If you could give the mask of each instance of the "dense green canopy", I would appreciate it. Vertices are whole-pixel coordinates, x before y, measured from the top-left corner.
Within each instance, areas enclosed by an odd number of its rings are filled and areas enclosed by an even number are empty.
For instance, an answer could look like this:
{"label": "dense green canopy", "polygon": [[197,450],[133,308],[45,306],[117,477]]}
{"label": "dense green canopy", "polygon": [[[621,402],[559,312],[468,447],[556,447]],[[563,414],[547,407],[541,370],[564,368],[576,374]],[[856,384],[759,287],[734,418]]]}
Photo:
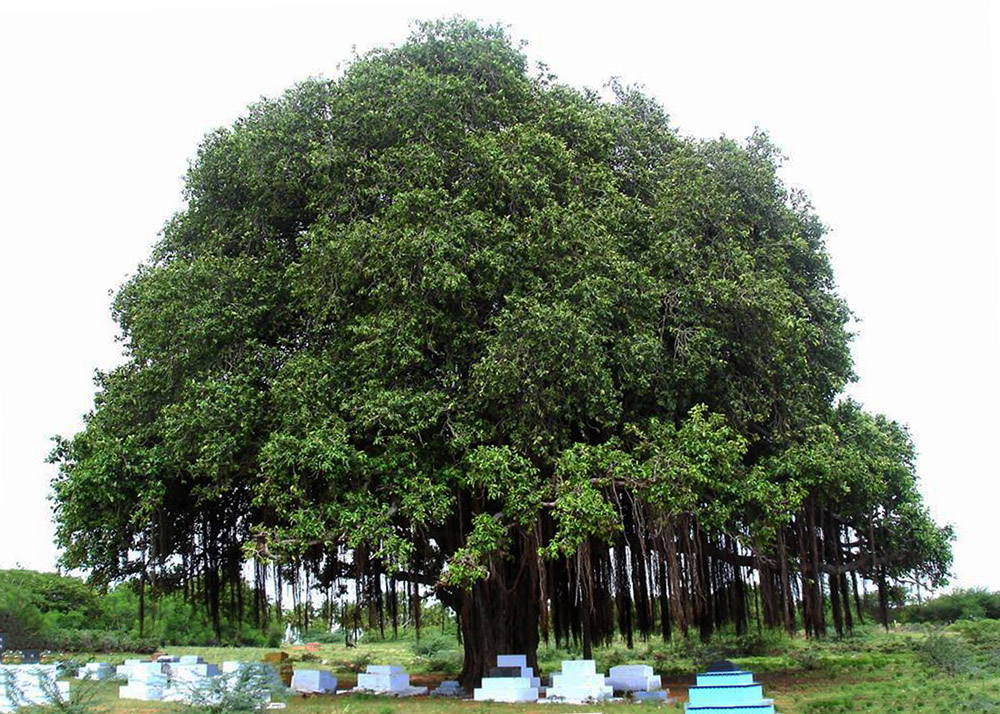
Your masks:
{"label": "dense green canopy", "polygon": [[421,25],[405,44],[356,58],[340,79],[306,81],[205,138],[187,177],[187,207],[170,221],[150,260],[119,290],[114,305],[128,360],[102,377],[84,432],[58,445],[55,502],[64,562],[105,581],[134,577],[202,595],[215,615],[249,559],[256,567],[255,616],[265,616],[268,567],[309,587],[352,583],[377,614],[395,610],[400,583],[414,599],[431,592],[460,615],[466,647],[466,679],[475,678],[498,650],[534,651],[540,637],[596,639],[698,627],[703,635],[729,622],[744,628],[754,601],[765,624],[823,632],[827,596],[839,631],[850,624],[859,581],[942,583],[950,562],[950,531],[933,525],[916,488],[913,446],[904,428],[837,397],[852,375],[846,305],[836,294],[820,223],[806,200],[778,180],[779,154],[762,132],[745,141],[695,141],[678,134],[657,102],[635,89],[613,83],[611,100],[557,84],[544,68],[535,75],[503,29],[458,20]]}

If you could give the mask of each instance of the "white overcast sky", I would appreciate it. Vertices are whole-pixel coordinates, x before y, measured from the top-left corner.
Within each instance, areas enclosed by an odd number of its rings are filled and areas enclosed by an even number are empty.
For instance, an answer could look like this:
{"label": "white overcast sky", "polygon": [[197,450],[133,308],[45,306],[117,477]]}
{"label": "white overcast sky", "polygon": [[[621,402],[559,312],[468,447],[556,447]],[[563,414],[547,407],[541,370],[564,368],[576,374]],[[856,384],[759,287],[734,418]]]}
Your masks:
{"label": "white overcast sky", "polygon": [[144,260],[165,219],[180,207],[181,177],[204,132],[232,121],[261,95],[272,96],[306,76],[337,76],[337,64],[357,50],[404,40],[411,20],[459,14],[506,23],[567,84],[600,88],[612,75],[644,86],[661,101],[682,133],[700,137],[746,137],[757,124],[768,131],[789,157],[783,177],[808,192],[831,232],[828,242],[841,292],[860,319],[854,351],[859,379],[850,392],[868,407],[910,424],[919,450],[923,494],[936,517],[957,527],[955,585],[1000,587],[1000,488],[998,484],[1000,301],[998,289],[1000,12],[985,2],[626,2],[309,2],[0,2],[0,295],[3,317],[0,357],[0,567],[52,568],[56,558],[47,492],[52,469],[44,463],[51,434],[73,434],[93,401],[93,369],[112,367],[121,356],[109,310],[111,292]]}

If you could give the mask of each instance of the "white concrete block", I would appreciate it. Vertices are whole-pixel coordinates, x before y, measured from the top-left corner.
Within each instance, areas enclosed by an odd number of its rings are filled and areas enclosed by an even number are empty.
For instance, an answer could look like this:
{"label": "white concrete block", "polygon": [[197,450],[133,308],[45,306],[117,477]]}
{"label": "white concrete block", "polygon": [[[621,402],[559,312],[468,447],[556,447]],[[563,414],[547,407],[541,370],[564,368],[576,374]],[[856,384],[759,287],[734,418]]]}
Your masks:
{"label": "white concrete block", "polygon": [[594,660],[562,661],[562,671],[552,674],[550,687],[546,693],[547,699],[555,699],[578,703],[608,699],[613,696],[613,688],[607,684],[605,676],[596,672],[596,664]]}
{"label": "white concrete block", "polygon": [[660,690],[662,686],[661,678],[653,673],[653,668],[648,665],[620,665],[611,668],[606,682],[616,691],[629,692],[636,692],[643,691],[647,692]]}
{"label": "white concrete block", "polygon": [[143,662],[131,666],[128,675],[130,682],[135,681],[166,684],[167,676],[164,664],[157,662]]}
{"label": "white concrete block", "polygon": [[329,671],[323,670],[294,670],[291,686],[293,690],[302,693],[331,693],[336,692],[337,686],[337,680]]}
{"label": "white concrete block", "polygon": [[169,665],[168,673],[171,679],[185,682],[199,681],[205,678],[219,676],[220,670],[218,666],[214,664],[182,664]]}
{"label": "white concrete block", "polygon": [[366,673],[371,674],[397,674],[404,673],[402,666],[396,665],[368,665],[366,669]]}
{"label": "white concrete block", "polygon": [[[473,696],[474,701],[517,702],[534,702],[538,700],[538,689],[531,687],[495,687],[487,686],[474,689]],[[509,683],[520,678],[502,678]],[[484,686],[490,678],[483,679]]]}
{"label": "white concrete block", "polygon": [[569,661],[562,661],[562,665],[561,672],[566,675],[571,676],[584,676],[596,674],[596,664],[595,660],[573,660]]}
{"label": "white concrete block", "polygon": [[497,691],[509,689],[524,689],[531,688],[531,679],[526,677],[501,677],[491,678],[487,677],[482,679],[482,689],[490,691]]}
{"label": "white concrete block", "polygon": [[115,669],[108,663],[86,663],[77,671],[76,678],[84,681],[84,679],[101,681],[109,679],[115,676]]}
{"label": "white concrete block", "polygon": [[367,690],[378,692],[383,692],[401,691],[406,689],[410,686],[409,675],[405,673],[364,673],[358,675],[357,686],[358,689]]}
{"label": "white concrete block", "polygon": [[162,701],[164,693],[164,686],[159,684],[153,684],[141,682],[130,682],[126,685],[119,688],[119,697],[122,699],[133,699],[147,701]]}
{"label": "white concrete block", "polygon": [[655,691],[636,691],[632,693],[633,701],[640,702],[651,702],[668,703],[669,701],[668,691],[660,689]]}
{"label": "white concrete block", "polygon": [[527,667],[527,659],[526,655],[520,654],[505,654],[497,656],[497,667],[519,667],[523,668]]}

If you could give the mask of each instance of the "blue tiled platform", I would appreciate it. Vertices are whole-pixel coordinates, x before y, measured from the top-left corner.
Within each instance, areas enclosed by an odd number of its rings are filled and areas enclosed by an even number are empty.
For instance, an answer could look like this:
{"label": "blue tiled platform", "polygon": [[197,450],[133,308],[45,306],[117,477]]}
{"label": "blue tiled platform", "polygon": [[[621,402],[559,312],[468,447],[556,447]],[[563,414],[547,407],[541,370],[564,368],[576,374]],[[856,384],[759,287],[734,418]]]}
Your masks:
{"label": "blue tiled platform", "polygon": [[697,675],[696,685],[689,688],[688,693],[689,700],[685,707],[687,714],[775,714],[773,699],[764,699],[762,684],[754,681],[752,672],[740,670],[733,665],[732,669],[721,667]]}

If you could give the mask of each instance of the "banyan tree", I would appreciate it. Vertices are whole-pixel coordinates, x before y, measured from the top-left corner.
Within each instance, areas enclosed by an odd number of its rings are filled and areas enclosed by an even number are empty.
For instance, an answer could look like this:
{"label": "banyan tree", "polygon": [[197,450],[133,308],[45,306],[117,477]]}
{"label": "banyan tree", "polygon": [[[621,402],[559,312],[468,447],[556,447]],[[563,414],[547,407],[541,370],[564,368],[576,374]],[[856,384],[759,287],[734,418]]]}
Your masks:
{"label": "banyan tree", "polygon": [[432,597],[456,613],[465,650],[464,681],[475,681],[499,652],[535,652],[540,640],[577,641],[586,651],[613,638],[708,636],[721,627],[743,631],[752,623],[818,635],[843,631],[864,615],[860,592],[878,591],[884,609],[891,585],[943,583],[950,563],[950,531],[932,522],[917,490],[913,446],[905,428],[840,396],[852,376],[848,309],[835,290],[821,223],[802,194],[787,189],[777,177],[780,155],[762,131],[745,140],[693,140],[678,133],[659,104],[637,89],[613,82],[604,94],[564,87],[542,66],[536,73],[503,29],[455,20],[421,25],[405,43],[356,58],[338,79],[309,79],[205,138],[186,178],[186,207],[169,220],[149,260],[118,291],[113,306],[125,349],[124,364],[99,376],[96,403],[83,432],[57,445],[54,499],[64,563],[105,582],[130,579],[155,589],[182,588],[204,602],[216,623],[227,608],[261,617],[294,582],[300,601],[331,591],[382,625]]}

